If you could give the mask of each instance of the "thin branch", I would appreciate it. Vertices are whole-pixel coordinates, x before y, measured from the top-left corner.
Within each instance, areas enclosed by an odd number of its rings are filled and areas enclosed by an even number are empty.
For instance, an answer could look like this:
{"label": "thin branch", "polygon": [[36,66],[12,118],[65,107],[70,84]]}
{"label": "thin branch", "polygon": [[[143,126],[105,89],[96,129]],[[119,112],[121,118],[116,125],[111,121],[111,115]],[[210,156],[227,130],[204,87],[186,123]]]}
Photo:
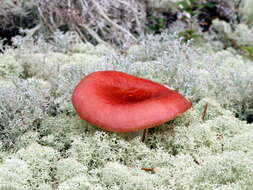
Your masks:
{"label": "thin branch", "polygon": [[235,7],[237,10],[238,10],[242,1],[243,0],[239,0]]}
{"label": "thin branch", "polygon": [[141,170],[148,172],[154,172],[154,168],[141,168]]}
{"label": "thin branch", "polygon": [[146,138],[148,134],[148,128],[147,128],[143,130],[143,134],[141,139],[141,143],[142,141],[144,143]]}
{"label": "thin branch", "polygon": [[108,17],[100,6],[95,0],[91,0],[94,4],[98,10],[98,13],[113,26],[119,30],[129,35],[133,40],[137,40],[131,33],[120,26],[114,22]]}
{"label": "thin branch", "polygon": [[42,20],[47,27],[48,27],[51,32],[54,32],[54,29],[50,26],[52,25],[48,24],[47,20],[44,15],[43,12],[39,6],[37,6],[38,10],[39,13],[41,18],[42,18]]}
{"label": "thin branch", "polygon": [[88,41],[82,33],[79,27],[75,25],[74,28],[74,29],[80,37],[83,42],[87,42]]}
{"label": "thin branch", "polygon": [[201,118],[203,122],[205,119],[205,115],[206,117],[208,107],[208,103],[207,103],[204,105],[204,109],[202,113],[202,117]]}
{"label": "thin branch", "polygon": [[86,29],[89,34],[96,40],[97,40],[97,42],[104,44],[109,46],[109,44],[100,38],[97,33],[92,30],[92,29],[85,25],[82,25],[83,28]]}

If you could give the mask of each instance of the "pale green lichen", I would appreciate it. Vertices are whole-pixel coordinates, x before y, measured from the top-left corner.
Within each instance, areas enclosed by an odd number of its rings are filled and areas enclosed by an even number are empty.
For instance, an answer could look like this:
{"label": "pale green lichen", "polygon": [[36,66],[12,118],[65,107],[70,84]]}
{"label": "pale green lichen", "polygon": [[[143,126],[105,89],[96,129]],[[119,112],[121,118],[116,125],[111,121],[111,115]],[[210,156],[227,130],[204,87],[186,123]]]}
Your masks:
{"label": "pale green lichen", "polygon": [[250,129],[248,130],[246,125],[245,124],[244,129],[245,127],[244,132],[240,133],[236,135],[231,138],[227,138],[224,142],[224,150],[235,151],[241,151],[247,153],[251,153],[252,147],[253,149],[253,144],[251,140],[253,135],[252,136],[253,132],[252,129]]}
{"label": "pale green lichen", "polygon": [[24,71],[24,69],[17,59],[10,53],[7,53],[3,55],[0,55],[0,80],[6,79],[7,78],[11,76],[16,76],[20,77]]}
{"label": "pale green lichen", "polygon": [[16,144],[19,144],[19,138],[25,133],[29,130],[36,130],[37,127],[41,120],[45,119],[48,106],[50,94],[50,84],[47,82],[39,79],[31,78],[25,80],[18,78],[13,78],[12,85],[10,83],[6,83],[7,85],[1,87],[0,96],[0,105],[1,109],[0,126],[1,126],[0,139],[6,149],[15,147]]}
{"label": "pale green lichen", "polygon": [[253,44],[253,39],[252,41],[253,34],[253,30],[251,26],[244,24],[246,23],[241,23],[237,25],[234,26],[234,30],[232,25],[224,21],[218,20],[214,20],[212,25],[212,29],[215,30],[216,34],[216,37],[219,38],[225,42],[223,43],[229,43],[229,40],[234,40],[235,43],[239,46],[252,46]]}
{"label": "pale green lichen", "polygon": [[62,182],[63,182],[73,177],[74,176],[76,176],[87,173],[87,168],[85,166],[74,159],[72,158],[65,158],[67,159],[62,159],[57,162],[56,167],[56,175],[57,181]]}
{"label": "pale green lichen", "polygon": [[240,9],[239,10],[242,17],[244,21],[244,22],[250,24],[252,27],[253,25],[253,21],[252,23],[253,15],[253,11],[252,13],[253,5],[253,1],[251,0],[243,0],[241,3]]}
{"label": "pale green lichen", "polygon": [[[30,48],[21,45],[15,50],[10,49],[0,56],[6,61],[0,63],[5,75],[0,79],[0,172],[0,189],[46,189],[50,190],[93,189],[103,190],[110,189],[116,190],[123,189],[145,189],[149,190],[178,189],[190,190],[207,189],[229,189],[244,190],[251,189],[252,167],[253,144],[251,143],[253,126],[235,117],[235,111],[239,112],[245,109],[249,111],[253,106],[252,81],[253,63],[227,50],[218,52],[196,49],[190,44],[184,44],[173,35],[165,33],[160,36],[151,36],[129,49],[128,55],[119,55],[114,50],[101,46],[94,48],[87,44],[80,44],[76,47],[70,46],[69,52],[54,52],[44,44],[45,49],[41,50],[29,42]],[[71,103],[71,95],[74,87],[84,76],[96,70],[119,70],[159,82],[179,91],[190,99],[193,103],[193,107],[185,113],[173,120],[150,130],[145,143],[140,143],[140,138],[129,133],[124,134],[107,132],[90,125],[78,117]],[[143,168],[151,169],[146,172]],[[204,111],[207,105],[206,114]]]}
{"label": "pale green lichen", "polygon": [[34,143],[25,148],[19,150],[15,155],[15,157],[22,160],[26,162],[32,174],[32,178],[30,180],[30,184],[33,189],[35,189],[41,185],[45,184],[52,184],[53,182],[53,178],[55,171],[55,167],[57,160],[59,157],[59,153],[52,148],[50,147],[42,146],[36,143]]}
{"label": "pale green lichen", "polygon": [[199,170],[194,180],[199,185],[196,189],[210,189],[216,187],[218,183],[219,186],[228,185],[238,184],[245,189],[250,189],[253,185],[252,180],[251,180],[253,176],[252,172],[253,166],[253,162],[249,155],[241,152],[225,152],[219,155],[210,156],[204,159],[203,165]]}
{"label": "pale green lichen", "polygon": [[58,190],[74,190],[72,189],[79,190],[89,190],[94,189],[99,190],[103,190],[103,189],[99,184],[93,183],[90,180],[86,175],[81,175],[83,174],[79,175],[78,175],[67,180],[60,184],[59,183]]}
{"label": "pale green lichen", "polygon": [[210,97],[214,99],[224,106],[238,109],[236,110],[242,109],[236,106],[246,104],[245,107],[249,107],[252,102],[251,98],[253,81],[252,77],[253,69],[252,62],[248,61],[237,55],[234,55],[228,51],[214,52],[207,53],[199,49],[190,48],[190,44],[183,44],[179,41],[174,39],[175,36],[164,33],[160,36],[149,36],[138,48],[138,49],[129,54],[125,59],[119,57],[118,61],[122,62],[126,70],[131,73],[140,76],[148,78],[167,85],[180,92],[189,98],[193,101],[198,101],[206,97]]}
{"label": "pale green lichen", "polygon": [[11,189],[25,189],[29,188],[29,179],[33,178],[32,177],[30,169],[29,169],[27,164],[23,161],[19,159],[14,159],[6,159],[0,166],[0,189],[6,189],[10,188]]}
{"label": "pale green lichen", "polygon": [[155,190],[159,181],[159,177],[155,176],[151,173],[144,172],[139,168],[133,168],[119,164],[120,163],[108,163],[105,167],[101,169],[100,173],[102,184],[108,189],[117,190],[115,189],[130,190]]}

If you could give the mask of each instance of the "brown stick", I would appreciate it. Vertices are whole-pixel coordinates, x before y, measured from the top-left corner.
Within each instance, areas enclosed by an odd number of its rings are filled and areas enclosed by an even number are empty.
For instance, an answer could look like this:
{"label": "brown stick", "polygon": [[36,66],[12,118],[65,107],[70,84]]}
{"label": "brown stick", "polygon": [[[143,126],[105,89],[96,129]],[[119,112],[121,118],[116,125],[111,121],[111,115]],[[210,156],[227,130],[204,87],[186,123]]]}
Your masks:
{"label": "brown stick", "polygon": [[141,143],[142,141],[144,143],[146,138],[148,134],[148,128],[147,128],[143,130],[143,134],[141,139]]}
{"label": "brown stick", "polygon": [[204,108],[201,119],[202,119],[203,122],[205,120],[206,112],[207,114],[208,104],[207,102],[204,106]]}
{"label": "brown stick", "polygon": [[141,170],[143,170],[147,172],[153,172],[154,170],[154,168],[141,168]]}

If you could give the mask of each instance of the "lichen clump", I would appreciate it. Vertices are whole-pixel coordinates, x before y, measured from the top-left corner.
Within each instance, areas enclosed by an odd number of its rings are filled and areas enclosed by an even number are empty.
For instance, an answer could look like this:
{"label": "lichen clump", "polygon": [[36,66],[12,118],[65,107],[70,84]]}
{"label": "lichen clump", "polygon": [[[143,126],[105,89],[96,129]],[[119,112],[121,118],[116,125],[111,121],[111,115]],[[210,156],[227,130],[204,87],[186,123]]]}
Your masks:
{"label": "lichen clump", "polygon": [[[0,66],[0,129],[0,189],[28,189],[59,190],[82,189],[115,190],[148,189],[152,190],[175,189],[241,189],[246,190],[252,188],[253,154],[253,145],[252,141],[253,125],[243,121],[253,108],[253,78],[253,62],[238,55],[234,55],[230,50],[216,52],[209,48],[200,49],[188,44],[183,43],[172,34],[164,33],[157,36],[149,36],[138,44],[129,48],[128,55],[121,55],[116,51],[101,45],[94,47],[89,44],[80,43],[70,47],[63,52],[49,44],[36,42],[26,41],[15,49],[8,49],[1,55]],[[156,81],[175,89],[183,94],[193,102],[193,108],[174,120],[152,129],[145,143],[141,143],[139,137],[133,137],[129,134],[119,134],[103,131],[94,127],[78,118],[70,102],[72,91],[81,78],[90,73],[99,70],[117,70]],[[208,108],[203,118],[203,112],[207,104]],[[236,112],[240,118],[235,117]]]}

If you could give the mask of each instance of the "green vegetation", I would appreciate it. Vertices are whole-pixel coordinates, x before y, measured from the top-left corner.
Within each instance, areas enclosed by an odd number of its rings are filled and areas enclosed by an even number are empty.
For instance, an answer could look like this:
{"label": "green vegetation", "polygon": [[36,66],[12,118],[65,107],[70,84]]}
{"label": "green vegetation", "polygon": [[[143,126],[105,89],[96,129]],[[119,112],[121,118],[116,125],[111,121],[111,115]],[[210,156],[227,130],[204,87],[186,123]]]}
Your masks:
{"label": "green vegetation", "polygon": [[150,31],[152,31],[154,33],[159,33],[163,31],[166,27],[166,22],[165,18],[161,18],[153,16],[151,16],[150,18],[149,16],[149,20],[153,23],[152,24],[151,23],[149,27]]}

